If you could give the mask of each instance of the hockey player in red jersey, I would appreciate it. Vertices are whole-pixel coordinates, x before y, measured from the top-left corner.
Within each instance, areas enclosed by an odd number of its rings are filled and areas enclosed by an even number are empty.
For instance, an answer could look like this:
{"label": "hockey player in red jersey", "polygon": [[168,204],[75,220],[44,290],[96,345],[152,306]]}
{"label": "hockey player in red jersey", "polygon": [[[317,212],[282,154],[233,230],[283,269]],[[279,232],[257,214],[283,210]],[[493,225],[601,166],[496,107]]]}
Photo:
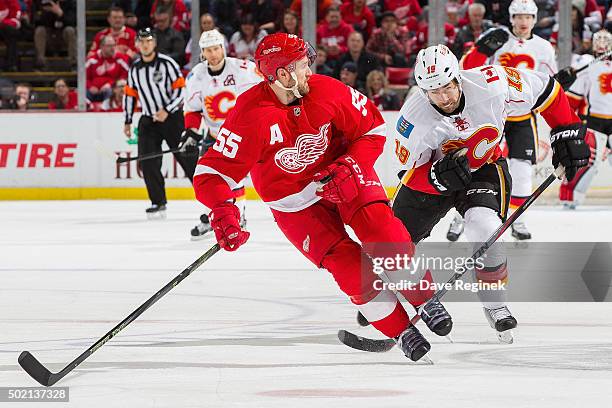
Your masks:
{"label": "hockey player in red jersey", "polygon": [[[393,216],[384,190],[373,167],[384,147],[385,123],[377,109],[364,95],[332,78],[313,74],[308,66],[315,60],[315,51],[306,42],[294,35],[278,33],[263,38],[255,53],[256,64],[266,80],[241,94],[217,136],[216,142],[199,161],[195,174],[194,185],[197,199],[211,209],[210,220],[218,242],[225,250],[234,251],[248,240],[250,233],[240,228],[240,212],[233,202],[232,187],[250,172],[254,187],[271,210],[278,226],[295,247],[314,264],[329,271],[341,289],[375,328],[387,336],[398,340],[398,346],[414,362],[430,351],[430,344],[409,321],[409,317],[394,292],[374,286],[373,258],[399,255],[412,256],[414,248],[410,235],[400,221]],[[425,324],[438,335],[447,335],[452,327],[452,320],[440,302],[433,302],[419,311]],[[407,290],[401,292],[416,309],[433,295],[433,290]],[[344,225],[351,227],[364,247],[349,238]],[[431,282],[431,273],[421,271],[414,278]],[[398,271],[388,270],[387,275],[391,277]]]}

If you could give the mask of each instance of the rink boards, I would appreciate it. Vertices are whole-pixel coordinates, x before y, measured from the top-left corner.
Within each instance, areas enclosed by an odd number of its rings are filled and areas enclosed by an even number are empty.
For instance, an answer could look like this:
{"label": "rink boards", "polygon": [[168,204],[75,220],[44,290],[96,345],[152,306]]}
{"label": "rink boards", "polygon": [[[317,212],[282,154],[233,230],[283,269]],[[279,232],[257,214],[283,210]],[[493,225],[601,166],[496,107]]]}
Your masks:
{"label": "rink boards", "polygon": [[[0,199],[95,199],[99,198],[122,199],[145,199],[146,193],[142,177],[134,161],[119,165],[115,163],[117,155],[126,156],[137,156],[136,144],[129,144],[123,133],[123,115],[119,113],[33,113],[0,113],[0,128],[3,136],[0,140]],[[384,153],[376,164],[377,172],[390,193],[397,184],[397,162],[394,158],[394,141],[391,133],[395,126],[397,112],[382,112],[387,124],[388,136]],[[194,194],[183,172],[171,155],[165,155],[163,165],[169,199],[192,199]],[[551,154],[548,142],[549,129],[540,117],[540,161],[534,175],[534,183],[542,180],[553,170],[550,161]],[[593,190],[597,193],[612,196],[612,168],[606,163],[601,168],[600,172],[593,182]],[[247,198],[258,198],[247,181]]]}

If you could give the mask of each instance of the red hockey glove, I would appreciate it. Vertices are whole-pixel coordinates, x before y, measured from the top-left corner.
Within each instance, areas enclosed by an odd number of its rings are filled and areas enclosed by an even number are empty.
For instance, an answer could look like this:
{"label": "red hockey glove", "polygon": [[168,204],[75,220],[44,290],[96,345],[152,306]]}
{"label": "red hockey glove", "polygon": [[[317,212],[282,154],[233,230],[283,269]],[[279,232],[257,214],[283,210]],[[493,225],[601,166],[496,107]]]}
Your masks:
{"label": "red hockey glove", "polygon": [[317,195],[333,203],[348,203],[358,196],[360,187],[365,185],[364,177],[361,169],[358,163],[348,154],[339,158],[322,171],[315,174],[314,181],[320,183],[325,183],[317,189]]}
{"label": "red hockey glove", "polygon": [[235,251],[248,240],[250,233],[240,228],[240,213],[238,208],[232,203],[226,202],[214,208],[211,212],[209,218],[216,237],[217,241],[222,248],[228,251]]}

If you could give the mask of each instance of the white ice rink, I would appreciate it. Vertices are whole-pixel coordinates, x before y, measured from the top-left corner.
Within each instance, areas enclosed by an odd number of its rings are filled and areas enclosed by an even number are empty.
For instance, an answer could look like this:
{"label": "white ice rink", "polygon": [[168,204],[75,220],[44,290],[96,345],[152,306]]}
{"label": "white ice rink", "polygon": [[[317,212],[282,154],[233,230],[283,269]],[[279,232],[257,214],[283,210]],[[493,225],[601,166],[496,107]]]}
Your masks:
{"label": "white ice rink", "polygon": [[[249,201],[247,210],[251,240],[236,253],[220,252],[57,385],[70,387],[70,407],[331,407],[430,407],[434,408],[569,407],[600,408],[612,406],[612,303],[535,304],[518,302],[511,307],[519,322],[514,345],[500,345],[485,320],[478,304],[454,303],[446,304],[454,320],[454,345],[422,329],[431,342],[433,366],[411,363],[396,349],[382,355],[351,350],[337,341],[336,332],[341,327],[379,338],[373,329],[356,329],[354,309],[326,271],[316,269],[283,238],[262,203]],[[188,235],[200,212],[197,202],[171,201],[166,221],[147,221],[144,216],[145,201],[59,201],[51,202],[0,202],[0,386],[37,386],[16,362],[21,350],[28,350],[55,371],[77,356],[210,247],[214,241],[189,242]],[[529,225],[538,241],[611,241],[612,207],[584,207],[572,213],[549,207],[530,208]],[[434,239],[442,240],[448,222],[435,230]],[[32,405],[0,403],[2,407]]]}

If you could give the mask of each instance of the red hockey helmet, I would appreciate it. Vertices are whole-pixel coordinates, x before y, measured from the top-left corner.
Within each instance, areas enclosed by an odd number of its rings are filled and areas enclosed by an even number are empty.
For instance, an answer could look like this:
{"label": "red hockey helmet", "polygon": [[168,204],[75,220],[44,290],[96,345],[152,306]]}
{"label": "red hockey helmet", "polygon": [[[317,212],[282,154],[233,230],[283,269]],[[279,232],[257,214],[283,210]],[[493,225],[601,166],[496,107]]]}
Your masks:
{"label": "red hockey helmet", "polygon": [[277,69],[284,68],[291,73],[295,68],[295,62],[307,56],[310,64],[314,63],[316,56],[316,52],[310,44],[294,34],[280,33],[265,36],[258,46],[255,53],[255,61],[259,70],[269,82],[273,82],[277,80]]}

